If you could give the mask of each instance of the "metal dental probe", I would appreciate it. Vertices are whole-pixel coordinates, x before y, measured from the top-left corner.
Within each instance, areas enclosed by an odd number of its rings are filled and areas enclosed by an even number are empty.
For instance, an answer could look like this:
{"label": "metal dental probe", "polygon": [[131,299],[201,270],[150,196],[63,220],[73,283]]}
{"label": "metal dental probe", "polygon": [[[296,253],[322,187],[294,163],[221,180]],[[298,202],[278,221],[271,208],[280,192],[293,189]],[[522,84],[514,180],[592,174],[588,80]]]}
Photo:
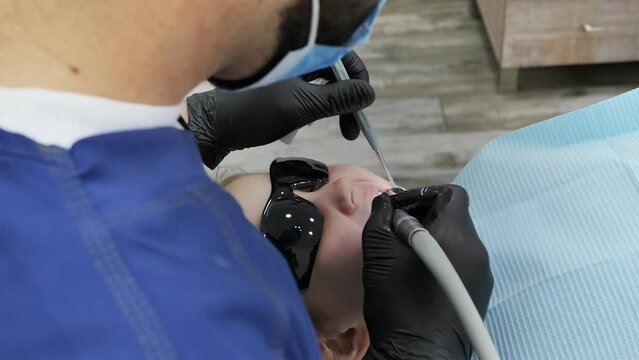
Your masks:
{"label": "metal dental probe", "polygon": [[[364,111],[359,111],[354,114],[358,125],[381,164],[385,172],[385,173],[393,188],[397,188],[397,187],[385,160],[373,129],[370,125],[367,115]],[[342,61],[340,60],[332,66],[333,72],[338,80],[349,80],[350,77]]]}

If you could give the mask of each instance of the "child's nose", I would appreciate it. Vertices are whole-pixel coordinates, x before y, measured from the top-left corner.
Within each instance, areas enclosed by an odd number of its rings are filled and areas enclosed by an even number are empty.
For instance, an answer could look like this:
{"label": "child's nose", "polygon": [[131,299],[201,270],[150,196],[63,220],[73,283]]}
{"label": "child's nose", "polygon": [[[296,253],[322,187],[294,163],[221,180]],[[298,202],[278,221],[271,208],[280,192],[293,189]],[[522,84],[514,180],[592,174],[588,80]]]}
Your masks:
{"label": "child's nose", "polygon": [[333,183],[333,190],[332,188],[333,195],[338,207],[339,211],[347,215],[351,215],[355,213],[356,209],[356,205],[353,200],[353,181],[347,178],[340,178]]}

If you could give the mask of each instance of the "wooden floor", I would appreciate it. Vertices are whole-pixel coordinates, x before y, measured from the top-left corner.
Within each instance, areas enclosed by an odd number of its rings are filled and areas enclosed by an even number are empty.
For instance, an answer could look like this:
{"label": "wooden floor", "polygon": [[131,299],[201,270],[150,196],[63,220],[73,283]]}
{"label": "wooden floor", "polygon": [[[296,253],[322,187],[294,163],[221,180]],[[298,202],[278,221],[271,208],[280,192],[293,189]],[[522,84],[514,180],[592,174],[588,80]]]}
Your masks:
{"label": "wooden floor", "polygon": [[[639,86],[639,63],[565,67],[521,70],[520,92],[500,95],[496,89],[497,67],[481,21],[474,16],[470,0],[394,0],[389,3],[379,21],[371,44],[359,51],[366,63],[378,95],[378,101],[369,111],[373,127],[377,130],[384,152],[398,183],[407,187],[427,184],[449,182],[471,157],[486,143],[500,134],[604,100]],[[307,156],[330,163],[350,163],[362,165],[382,175],[381,167],[363,139],[350,143],[340,137],[337,121],[330,119],[300,130],[292,146],[279,143],[260,148],[233,153],[223,162],[223,166],[238,167],[250,172],[266,171],[271,160],[278,156]]]}

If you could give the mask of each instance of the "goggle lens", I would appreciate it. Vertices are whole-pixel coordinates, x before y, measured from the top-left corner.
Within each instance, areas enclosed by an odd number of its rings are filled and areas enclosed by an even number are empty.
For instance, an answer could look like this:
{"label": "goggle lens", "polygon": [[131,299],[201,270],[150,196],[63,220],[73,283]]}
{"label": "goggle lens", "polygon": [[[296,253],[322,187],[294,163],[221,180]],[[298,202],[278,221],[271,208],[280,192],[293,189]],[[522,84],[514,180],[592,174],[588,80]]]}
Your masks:
{"label": "goggle lens", "polygon": [[317,211],[301,200],[288,198],[278,200],[272,203],[262,221],[262,226],[264,233],[276,246],[285,257],[294,273],[300,287],[308,287],[315,258],[319,247],[324,221]]}
{"label": "goggle lens", "polygon": [[313,191],[322,186],[328,179],[328,168],[323,164],[314,160],[301,158],[292,158],[290,159],[276,159],[271,166],[271,175],[272,191],[263,213],[260,226],[262,232],[278,249],[286,259],[294,274],[299,288],[303,291],[308,288],[323,229],[324,219],[315,205],[294,193],[293,189],[302,189]]}

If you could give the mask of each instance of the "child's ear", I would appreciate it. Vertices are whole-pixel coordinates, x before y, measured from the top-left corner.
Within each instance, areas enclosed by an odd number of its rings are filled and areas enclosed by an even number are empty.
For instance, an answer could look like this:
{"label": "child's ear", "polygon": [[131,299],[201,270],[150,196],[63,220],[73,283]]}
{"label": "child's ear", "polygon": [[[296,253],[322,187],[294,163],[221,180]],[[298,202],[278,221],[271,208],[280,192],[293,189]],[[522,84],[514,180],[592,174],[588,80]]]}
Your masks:
{"label": "child's ear", "polygon": [[368,349],[370,344],[368,331],[365,324],[363,323],[355,327],[352,327],[340,333],[330,337],[320,343],[321,354],[323,359],[350,360],[361,360]]}

